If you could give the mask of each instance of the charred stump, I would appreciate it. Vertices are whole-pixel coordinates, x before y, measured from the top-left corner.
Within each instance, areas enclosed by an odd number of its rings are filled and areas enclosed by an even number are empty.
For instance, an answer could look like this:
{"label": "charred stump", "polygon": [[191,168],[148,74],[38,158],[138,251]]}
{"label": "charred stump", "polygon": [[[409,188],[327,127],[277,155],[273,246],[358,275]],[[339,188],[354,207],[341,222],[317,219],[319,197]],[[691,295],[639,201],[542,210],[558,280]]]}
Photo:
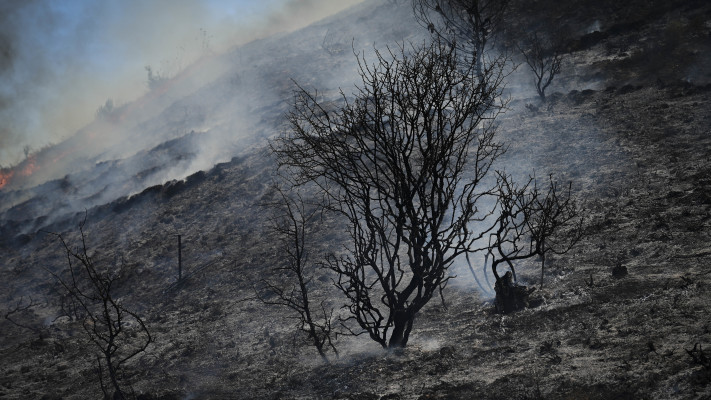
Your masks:
{"label": "charred stump", "polygon": [[628,275],[628,271],[626,267],[620,263],[617,263],[615,267],[612,268],[611,273],[613,277],[614,278],[619,279],[624,277]]}
{"label": "charred stump", "polygon": [[503,277],[499,278],[495,284],[495,305],[497,313],[506,314],[529,307],[529,297],[532,292],[535,291],[535,288],[528,289],[528,286],[520,286],[512,281],[512,273],[508,270]]}

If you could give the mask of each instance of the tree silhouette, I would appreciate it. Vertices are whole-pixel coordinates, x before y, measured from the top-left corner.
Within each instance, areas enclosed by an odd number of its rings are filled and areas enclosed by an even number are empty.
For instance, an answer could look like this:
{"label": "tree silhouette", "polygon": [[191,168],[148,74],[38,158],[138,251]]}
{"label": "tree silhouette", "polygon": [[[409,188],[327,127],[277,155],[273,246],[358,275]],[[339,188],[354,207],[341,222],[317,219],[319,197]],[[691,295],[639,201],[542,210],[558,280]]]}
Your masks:
{"label": "tree silhouette", "polygon": [[74,319],[81,322],[87,336],[98,350],[96,357],[98,374],[102,391],[109,398],[109,389],[104,381],[105,373],[114,390],[113,399],[124,399],[127,395],[122,380],[124,364],[144,351],[153,340],[143,320],[134,312],[126,308],[122,302],[115,296],[115,289],[122,277],[120,265],[110,269],[101,269],[89,254],[84,231],[85,219],[80,225],[81,245],[75,248],[71,247],[60,234],[55,234],[60,241],[66,254],[68,268],[62,275],[49,271],[61,285],[65,291],[68,302],[66,309]]}
{"label": "tree silhouette", "polygon": [[476,76],[480,79],[484,79],[486,66],[485,53],[500,24],[509,5],[509,0],[412,0],[413,8],[416,19],[436,37],[447,42],[452,46],[458,47],[463,55],[470,58],[475,64]]}
{"label": "tree silhouette", "polygon": [[542,101],[546,101],[545,91],[552,82],[556,75],[560,73],[561,69],[562,55],[562,46],[546,36],[535,32],[524,34],[524,41],[518,45],[519,52],[523,55],[527,64],[534,75],[534,84],[538,94]]}
{"label": "tree silhouette", "polygon": [[477,250],[477,244],[493,227],[474,230],[474,225],[488,220],[493,209],[481,208],[488,196],[495,203],[495,185],[483,182],[504,147],[495,141],[495,117],[503,108],[499,91],[503,75],[493,66],[485,72],[485,80],[477,79],[474,65],[462,65],[456,49],[440,41],[420,46],[404,46],[384,54],[376,51],[375,63],[370,66],[362,55],[357,57],[362,82],[351,98],[342,93],[342,106],[317,101],[319,95],[298,87],[294,106],[288,117],[291,128],[271,144],[281,169],[287,169],[295,184],[315,183],[325,196],[324,207],[343,216],[350,238],[345,255],[330,255],[327,264],[339,276],[335,284],[345,296],[350,317],[362,330],[353,334],[365,333],[384,347],[401,347],[407,344],[416,314],[451,277],[446,273],[458,255]]}
{"label": "tree silhouette", "polygon": [[277,186],[276,190],[279,195],[278,201],[272,205],[278,211],[271,221],[271,228],[276,234],[284,258],[274,270],[282,275],[282,281],[275,283],[265,279],[262,283],[267,291],[271,292],[274,296],[266,296],[257,291],[258,297],[264,304],[284,306],[296,313],[298,321],[298,328],[307,335],[308,339],[326,363],[331,363],[326,353],[330,349],[338,358],[338,352],[333,342],[335,335],[332,325],[333,309],[327,309],[325,301],[321,301],[318,307],[314,307],[312,274],[315,267],[309,257],[309,244],[307,240],[307,230],[314,225],[320,207],[307,204],[296,189],[289,195],[282,188]]}

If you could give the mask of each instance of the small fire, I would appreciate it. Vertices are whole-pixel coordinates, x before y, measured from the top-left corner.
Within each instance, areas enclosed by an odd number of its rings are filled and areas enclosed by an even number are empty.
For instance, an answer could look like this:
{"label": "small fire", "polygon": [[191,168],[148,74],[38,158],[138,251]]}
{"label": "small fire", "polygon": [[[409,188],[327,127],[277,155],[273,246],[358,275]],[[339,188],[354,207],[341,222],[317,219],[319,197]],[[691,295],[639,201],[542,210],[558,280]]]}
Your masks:
{"label": "small fire", "polygon": [[[50,171],[62,160],[72,153],[81,153],[84,147],[88,146],[87,142],[95,142],[101,138],[98,128],[94,126],[87,129],[83,134],[84,140],[77,141],[71,149],[60,152],[54,149],[47,152],[43,151],[28,156],[24,161],[12,168],[0,169],[0,191],[10,185],[13,181],[22,183],[39,170]],[[139,99],[129,104],[116,116],[112,116],[114,123],[121,123],[130,118],[133,111],[143,108],[147,104],[166,93],[179,84],[198,72],[216,56],[212,55],[201,59],[161,85]]]}
{"label": "small fire", "polygon": [[4,188],[15,178],[22,178],[30,176],[34,173],[39,169],[35,155],[31,155],[19,165],[13,169],[6,169],[0,170],[0,190]]}
{"label": "small fire", "polygon": [[36,156],[32,155],[28,157],[24,166],[19,172],[20,177],[21,176],[26,177],[31,175],[39,169],[39,168],[36,162]]}
{"label": "small fire", "polygon": [[14,174],[14,171],[10,170],[9,171],[3,170],[1,171],[0,172],[0,189],[1,189],[9,183],[12,178]]}

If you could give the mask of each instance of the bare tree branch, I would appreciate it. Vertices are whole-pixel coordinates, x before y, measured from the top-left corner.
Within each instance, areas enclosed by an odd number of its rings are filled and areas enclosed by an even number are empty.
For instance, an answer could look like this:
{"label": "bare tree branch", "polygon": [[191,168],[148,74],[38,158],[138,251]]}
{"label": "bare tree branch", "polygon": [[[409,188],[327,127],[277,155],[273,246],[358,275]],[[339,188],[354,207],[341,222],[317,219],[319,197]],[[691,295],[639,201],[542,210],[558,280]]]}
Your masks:
{"label": "bare tree branch", "polygon": [[280,197],[278,201],[270,205],[279,212],[271,221],[272,230],[276,233],[281,245],[281,250],[286,257],[283,265],[275,268],[275,272],[280,272],[286,275],[285,280],[276,285],[266,280],[262,281],[264,288],[275,296],[274,300],[269,299],[256,290],[257,296],[264,304],[285,306],[296,312],[300,330],[306,333],[311,343],[325,362],[331,362],[326,354],[329,348],[338,358],[338,352],[333,342],[337,335],[332,326],[333,314],[333,309],[327,309],[325,301],[320,302],[318,308],[314,308],[312,284],[311,270],[315,265],[309,261],[309,247],[306,236],[309,229],[314,223],[320,208],[309,204],[304,200],[297,188],[292,188],[289,195],[279,186],[274,187]]}
{"label": "bare tree branch", "polygon": [[488,247],[480,242],[494,227],[493,209],[485,204],[495,204],[495,186],[483,183],[494,161],[506,148],[495,140],[495,119],[506,104],[501,101],[500,90],[503,77],[501,65],[490,65],[484,71],[484,79],[479,79],[474,65],[464,64],[456,49],[440,41],[420,46],[411,45],[376,53],[375,63],[370,64],[361,56],[357,57],[362,82],[351,97],[342,93],[341,107],[317,101],[318,95],[298,86],[292,111],[288,116],[292,129],[274,141],[272,147],[282,169],[299,185],[314,183],[327,200],[325,206],[345,219],[350,239],[345,255],[331,255],[326,263],[337,274],[336,287],[345,295],[350,316],[345,320],[353,321],[374,340],[384,347],[406,346],[416,313],[452,278],[446,271],[458,256]]}
{"label": "bare tree branch", "polygon": [[[583,214],[572,197],[570,184],[566,191],[561,191],[558,184],[550,177],[547,188],[540,188],[534,176],[521,186],[515,184],[509,175],[497,172],[499,193],[497,227],[490,235],[490,241],[492,261],[491,268],[493,274],[496,278],[497,306],[506,313],[526,304],[526,299],[512,298],[506,299],[507,295],[518,296],[513,293],[528,293],[523,290],[505,288],[517,282],[514,262],[539,255],[542,259],[542,279],[546,252],[551,251],[560,254],[567,252],[581,239],[583,220]],[[505,263],[508,267],[512,282],[508,284],[509,278],[504,279],[499,275],[497,267]]]}
{"label": "bare tree branch", "polygon": [[458,47],[461,55],[467,56],[475,65],[476,75],[480,80],[485,76],[486,62],[485,53],[491,41],[495,36],[509,6],[509,0],[412,0],[414,14],[419,23],[429,30],[431,34],[440,39],[446,41],[449,45]]}
{"label": "bare tree branch", "polygon": [[122,374],[122,365],[126,362],[144,351],[153,340],[150,332],[144,322],[136,313],[125,308],[122,303],[115,298],[114,291],[121,277],[121,266],[114,266],[114,270],[101,270],[89,254],[84,231],[86,217],[79,227],[81,244],[78,248],[71,248],[62,235],[53,233],[59,239],[66,254],[68,267],[62,275],[47,270],[65,290],[67,299],[71,304],[69,308],[75,319],[81,321],[86,335],[97,348],[99,352],[96,356],[101,387],[106,395],[108,389],[105,387],[103,363],[114,391],[114,398],[125,399],[126,393],[120,382]]}
{"label": "bare tree branch", "polygon": [[534,84],[538,94],[543,101],[546,101],[545,91],[552,82],[555,76],[559,74],[561,70],[562,54],[562,46],[549,37],[541,35],[537,32],[525,33],[523,43],[517,44],[519,51],[524,57],[527,64],[534,75]]}
{"label": "bare tree branch", "polygon": [[25,305],[24,296],[19,299],[17,303],[13,308],[8,310],[5,315],[5,319],[17,326],[28,330],[38,335],[40,340],[48,336],[48,329],[42,324],[35,321],[34,323],[26,322],[22,315],[28,313],[34,313],[33,309],[41,304],[37,302],[31,297],[28,297],[28,301]]}

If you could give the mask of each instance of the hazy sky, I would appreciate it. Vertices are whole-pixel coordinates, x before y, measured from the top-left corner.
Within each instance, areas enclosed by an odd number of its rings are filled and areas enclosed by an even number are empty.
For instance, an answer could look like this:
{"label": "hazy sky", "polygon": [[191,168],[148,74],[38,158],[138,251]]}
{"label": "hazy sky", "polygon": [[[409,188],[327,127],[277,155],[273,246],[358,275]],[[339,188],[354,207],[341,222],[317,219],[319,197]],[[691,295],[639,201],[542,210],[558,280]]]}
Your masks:
{"label": "hazy sky", "polygon": [[146,92],[146,65],[164,75],[173,75],[205,53],[224,51],[232,46],[276,32],[298,28],[361,1],[353,0],[0,0],[0,166],[9,166],[24,158],[23,147],[28,145],[35,149],[66,137],[92,120],[95,112],[109,97],[117,104],[128,102]]}

